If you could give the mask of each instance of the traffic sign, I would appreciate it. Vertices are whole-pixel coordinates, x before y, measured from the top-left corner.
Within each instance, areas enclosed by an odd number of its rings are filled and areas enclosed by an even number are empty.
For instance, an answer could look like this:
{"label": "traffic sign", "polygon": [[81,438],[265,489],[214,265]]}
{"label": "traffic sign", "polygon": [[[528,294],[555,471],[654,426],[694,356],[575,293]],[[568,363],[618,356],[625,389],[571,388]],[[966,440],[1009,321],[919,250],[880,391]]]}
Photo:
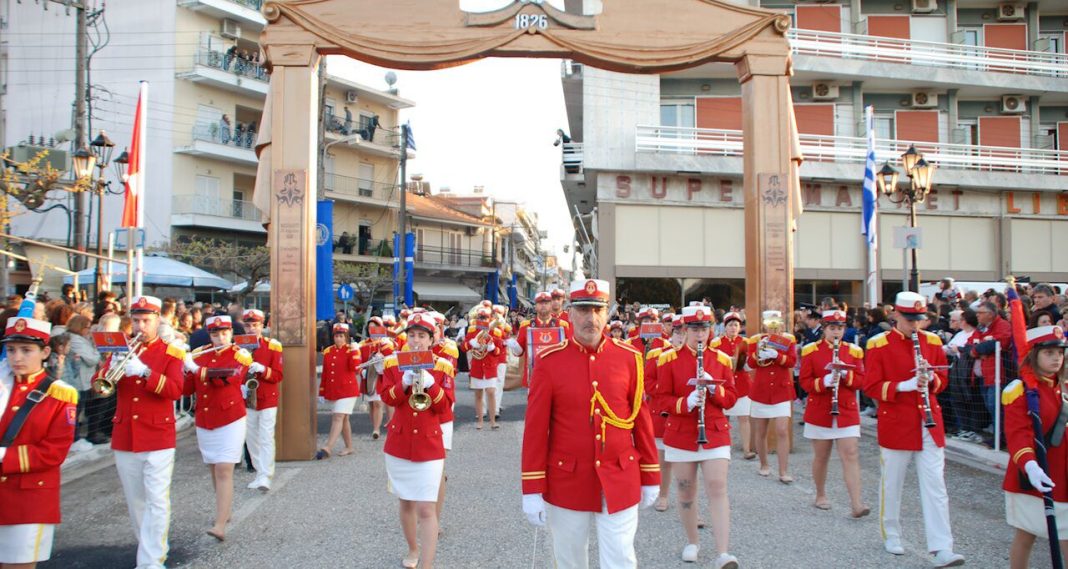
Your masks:
{"label": "traffic sign", "polygon": [[344,302],[350,301],[354,296],[354,291],[351,285],[347,284],[343,284],[338,287],[337,292],[338,299]]}
{"label": "traffic sign", "polygon": [[901,249],[922,249],[922,231],[920,227],[911,227],[903,226],[901,227],[894,227],[894,248]]}

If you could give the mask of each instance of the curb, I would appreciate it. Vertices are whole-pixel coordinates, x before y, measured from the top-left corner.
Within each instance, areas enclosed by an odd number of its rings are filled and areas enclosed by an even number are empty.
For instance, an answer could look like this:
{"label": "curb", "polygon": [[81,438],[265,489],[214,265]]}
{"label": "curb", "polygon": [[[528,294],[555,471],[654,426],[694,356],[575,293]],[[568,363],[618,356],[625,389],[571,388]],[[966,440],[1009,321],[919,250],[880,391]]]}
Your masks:
{"label": "curb", "polygon": [[[114,463],[114,457],[110,444],[101,444],[88,451],[68,455],[61,467],[62,484],[66,484],[108,467]],[[176,441],[180,440],[194,432],[194,419],[189,415],[183,415],[177,419],[175,424],[176,432]]]}
{"label": "curb", "polygon": [[[995,475],[1003,475],[1008,467],[1009,459],[1007,452],[994,450],[980,445],[958,441],[946,436],[945,458],[955,463]],[[861,429],[863,435],[877,439],[877,422],[874,418],[861,416]]]}

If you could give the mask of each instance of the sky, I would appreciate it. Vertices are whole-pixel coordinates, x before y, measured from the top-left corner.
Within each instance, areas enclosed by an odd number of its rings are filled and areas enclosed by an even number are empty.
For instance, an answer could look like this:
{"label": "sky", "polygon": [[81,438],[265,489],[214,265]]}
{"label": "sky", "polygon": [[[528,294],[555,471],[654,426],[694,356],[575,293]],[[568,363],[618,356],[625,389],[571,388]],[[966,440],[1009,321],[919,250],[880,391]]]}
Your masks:
{"label": "sky", "polygon": [[[399,95],[414,102],[416,107],[401,111],[401,121],[409,121],[416,141],[416,158],[408,162],[408,174],[422,174],[435,194],[442,185],[457,194],[469,194],[475,186],[484,186],[486,194],[500,201],[519,201],[538,214],[540,228],[548,232],[548,246],[566,268],[571,266],[571,252],[563,254],[563,246],[572,242],[574,233],[560,181],[561,149],[553,146],[558,128],[569,132],[561,85],[560,60],[493,58],[439,71],[396,71]],[[338,56],[330,56],[327,61],[328,71],[376,89],[388,89],[385,79],[386,69]],[[464,0],[460,5],[467,10],[487,10],[510,4],[507,0]]]}

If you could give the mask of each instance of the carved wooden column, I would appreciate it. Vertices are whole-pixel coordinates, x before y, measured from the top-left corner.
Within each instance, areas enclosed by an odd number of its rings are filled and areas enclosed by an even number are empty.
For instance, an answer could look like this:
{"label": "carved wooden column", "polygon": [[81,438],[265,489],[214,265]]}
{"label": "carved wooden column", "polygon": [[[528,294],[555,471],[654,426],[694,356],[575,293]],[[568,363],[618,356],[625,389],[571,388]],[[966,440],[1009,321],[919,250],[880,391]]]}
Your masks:
{"label": "carved wooden column", "polygon": [[284,379],[281,384],[276,435],[278,460],[310,460],[316,451],[316,403],[315,246],[317,167],[317,136],[318,80],[316,72],[320,57],[312,45],[270,45],[267,49],[268,58],[273,67],[271,75],[270,115],[272,138],[270,161],[271,181],[271,220],[268,239],[271,251],[271,332],[284,346]]}

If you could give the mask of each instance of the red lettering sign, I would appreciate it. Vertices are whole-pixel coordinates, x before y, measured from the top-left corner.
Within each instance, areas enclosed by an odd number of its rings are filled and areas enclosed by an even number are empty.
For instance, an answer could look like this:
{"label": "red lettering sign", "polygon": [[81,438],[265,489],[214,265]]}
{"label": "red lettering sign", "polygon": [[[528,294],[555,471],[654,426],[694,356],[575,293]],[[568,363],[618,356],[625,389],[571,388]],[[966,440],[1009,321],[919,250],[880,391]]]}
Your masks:
{"label": "red lettering sign", "polygon": [[689,201],[692,201],[694,194],[700,192],[702,189],[702,180],[697,178],[689,178],[687,181],[687,196]]}
{"label": "red lettering sign", "polygon": [[617,198],[629,198],[631,194],[631,176],[616,176],[616,194]]}
{"label": "red lettering sign", "polygon": [[731,180],[720,180],[720,202],[727,203],[733,202],[732,189],[733,191],[733,185]]}

